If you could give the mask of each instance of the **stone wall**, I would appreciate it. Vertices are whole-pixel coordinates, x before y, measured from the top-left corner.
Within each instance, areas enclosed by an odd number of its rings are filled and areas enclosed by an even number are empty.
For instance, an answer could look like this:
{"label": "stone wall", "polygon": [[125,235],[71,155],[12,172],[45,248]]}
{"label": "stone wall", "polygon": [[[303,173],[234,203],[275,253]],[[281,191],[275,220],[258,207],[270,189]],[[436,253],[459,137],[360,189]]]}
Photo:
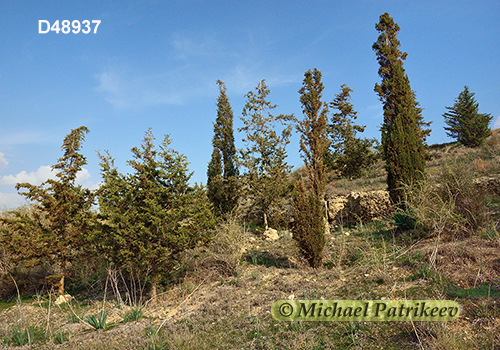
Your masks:
{"label": "stone wall", "polygon": [[371,220],[382,217],[390,213],[392,209],[388,191],[378,190],[379,191],[359,192],[352,192],[348,195],[343,196],[329,197],[326,201],[328,220],[331,224],[341,224],[371,221]]}
{"label": "stone wall", "polygon": [[480,189],[486,192],[487,193],[496,195],[500,195],[500,175],[496,175],[496,176],[478,178],[474,180],[475,185]]}
{"label": "stone wall", "polygon": [[[352,192],[348,195],[340,196],[333,196],[326,198],[326,208],[328,220],[331,224],[341,224],[363,222],[369,221],[389,215],[393,209],[390,199],[388,191],[378,190],[379,191],[357,192]],[[490,194],[496,195],[500,195],[500,174],[494,176],[477,178],[474,181],[478,189],[482,190]]]}

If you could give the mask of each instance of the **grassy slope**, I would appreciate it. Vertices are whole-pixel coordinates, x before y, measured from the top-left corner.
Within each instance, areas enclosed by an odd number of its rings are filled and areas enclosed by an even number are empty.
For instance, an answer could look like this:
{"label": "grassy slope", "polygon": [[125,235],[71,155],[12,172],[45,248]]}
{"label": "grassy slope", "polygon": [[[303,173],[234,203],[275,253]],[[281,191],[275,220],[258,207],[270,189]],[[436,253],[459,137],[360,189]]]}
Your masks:
{"label": "grassy slope", "polygon": [[[190,253],[187,258],[188,272],[182,281],[161,295],[158,303],[145,307],[144,318],[136,322],[122,323],[129,309],[108,298],[106,302],[79,301],[72,304],[74,308],[53,306],[44,295],[0,310],[0,339],[14,339],[16,326],[33,326],[36,348],[53,349],[282,349],[500,349],[500,238],[498,227],[461,240],[444,242],[426,238],[419,230],[397,231],[390,218],[383,220],[351,227],[339,227],[328,236],[324,268],[311,270],[304,261],[289,234],[280,231],[281,238],[273,242],[263,241],[260,236],[235,224],[230,225],[210,253],[199,251]],[[421,322],[409,323],[363,322],[359,323],[337,322],[279,322],[272,319],[269,308],[274,301],[288,298],[301,299],[456,299],[464,308],[457,322]],[[432,148],[433,160],[428,163],[428,173],[432,177],[448,158],[457,156],[469,160],[469,167],[479,175],[500,174],[500,142],[490,139],[482,150],[468,150],[453,144]],[[364,178],[352,181],[336,180],[329,187],[330,193],[344,194],[352,190],[384,188],[382,165],[378,163]],[[104,307],[107,311],[109,329],[97,331],[79,321],[90,314],[95,314]],[[489,205],[496,223],[500,218],[499,200],[490,200]],[[224,242],[229,242],[235,250],[224,249]],[[435,257],[435,264],[430,264],[431,257]],[[54,344],[61,339],[63,344]]]}

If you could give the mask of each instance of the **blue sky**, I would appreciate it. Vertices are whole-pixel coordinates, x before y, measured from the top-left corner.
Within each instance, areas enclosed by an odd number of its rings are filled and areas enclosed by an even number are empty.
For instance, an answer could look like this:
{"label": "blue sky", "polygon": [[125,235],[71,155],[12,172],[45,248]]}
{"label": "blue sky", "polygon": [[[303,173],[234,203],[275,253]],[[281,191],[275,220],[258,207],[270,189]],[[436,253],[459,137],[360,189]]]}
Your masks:
{"label": "blue sky", "polygon": [[[379,82],[377,61],[371,47],[378,35],[375,28],[381,14],[388,12],[400,26],[401,50],[408,52],[405,68],[426,120],[433,122],[429,144],[447,142],[442,115],[467,84],[474,94],[482,112],[494,115],[492,127],[500,127],[500,32],[499,27],[500,1],[225,1],[20,1],[0,2],[0,47],[0,102],[2,114],[0,132],[0,208],[12,208],[24,203],[14,188],[16,182],[23,181],[39,184],[51,175],[50,168],[62,154],[60,149],[64,136],[83,124],[90,129],[82,150],[88,162],[78,181],[94,189],[101,179],[96,150],[109,150],[121,172],[128,173],[126,161],[131,158],[131,148],[140,144],[146,130],[151,127],[159,143],[165,134],[171,134],[173,148],[187,156],[193,176],[192,181],[206,183],[206,169],[212,150],[213,122],[216,116],[217,78],[225,82],[235,117],[235,137],[238,147],[242,147],[242,136],[236,130],[243,125],[239,119],[245,102],[244,95],[264,79],[271,90],[270,101],[279,106],[275,112],[302,116],[298,93],[306,70],[317,67],[323,74],[324,100],[330,102],[344,83],[353,89],[352,100],[360,123],[367,126],[364,136],[381,138],[379,128],[383,120],[381,103],[373,90],[375,83]],[[102,20],[95,34],[38,33],[38,20],[48,20],[51,24],[58,20]],[[302,164],[298,151],[298,135],[294,135],[288,150],[290,163],[297,166]]]}

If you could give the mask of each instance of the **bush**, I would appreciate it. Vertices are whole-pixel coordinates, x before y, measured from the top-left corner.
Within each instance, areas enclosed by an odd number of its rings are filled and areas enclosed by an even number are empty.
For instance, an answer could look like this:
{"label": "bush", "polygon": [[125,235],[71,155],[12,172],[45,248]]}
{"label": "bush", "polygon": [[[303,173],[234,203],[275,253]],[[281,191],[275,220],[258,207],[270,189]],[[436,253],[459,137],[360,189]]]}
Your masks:
{"label": "bush", "polygon": [[394,223],[399,229],[403,230],[407,230],[414,229],[416,226],[416,219],[414,218],[412,213],[408,212],[402,212],[404,211],[396,213],[393,217]]}
{"label": "bush", "polygon": [[487,209],[485,205],[485,193],[474,184],[474,177],[464,162],[460,160],[453,160],[444,164],[443,168],[433,183],[426,179],[414,184],[406,186],[405,191],[406,201],[408,208],[414,215],[418,224],[430,230],[434,235],[447,234],[454,236],[461,235],[473,235],[479,227],[484,227],[487,223]]}
{"label": "bush", "polygon": [[234,276],[237,271],[237,267],[240,261],[245,243],[245,235],[242,228],[234,217],[229,217],[227,220],[220,223],[216,230],[214,238],[208,247],[198,247],[188,250],[184,254],[184,263],[186,272],[206,278],[209,274],[214,273],[220,277]]}

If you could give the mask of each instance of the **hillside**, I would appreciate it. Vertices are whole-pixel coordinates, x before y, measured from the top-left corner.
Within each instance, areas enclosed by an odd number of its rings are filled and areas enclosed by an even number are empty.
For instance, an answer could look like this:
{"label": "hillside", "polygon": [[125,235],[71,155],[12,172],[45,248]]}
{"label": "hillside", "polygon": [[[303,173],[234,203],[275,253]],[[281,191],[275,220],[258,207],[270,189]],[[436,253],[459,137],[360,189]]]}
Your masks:
{"label": "hillside", "polygon": [[[16,302],[16,298],[0,304],[0,337],[4,342],[0,349],[29,349],[29,345],[13,347],[22,343],[23,330],[30,329],[30,338],[38,349],[491,349],[500,348],[500,253],[500,197],[498,193],[488,193],[480,199],[487,209],[481,226],[468,234],[453,234],[446,228],[439,235],[430,229],[412,225],[405,213],[391,214],[377,220],[347,225],[333,225],[328,235],[323,267],[315,270],[307,266],[288,230],[278,230],[278,240],[266,240],[259,226],[233,220],[220,227],[214,243],[208,248],[197,248],[186,253],[183,262],[165,282],[165,289],[156,302],[147,303],[143,308],[125,303],[130,292],[120,278],[105,274],[83,286],[70,285],[76,298],[68,304],[54,305],[54,298],[45,293],[40,293]],[[270,312],[272,302],[283,299],[366,300],[408,300],[431,299],[456,300],[462,308],[459,320],[452,322],[282,322],[273,319]],[[431,146],[427,172],[429,182],[435,186],[443,183],[446,174],[455,174],[461,182],[468,174],[475,178],[500,174],[500,130],[495,130],[481,149],[469,149],[457,144]],[[352,191],[384,190],[385,186],[383,164],[379,161],[358,180],[339,179],[331,174],[326,196],[346,195]],[[107,312],[105,327],[92,327],[83,321],[103,310]],[[443,214],[432,219],[446,218]]]}

